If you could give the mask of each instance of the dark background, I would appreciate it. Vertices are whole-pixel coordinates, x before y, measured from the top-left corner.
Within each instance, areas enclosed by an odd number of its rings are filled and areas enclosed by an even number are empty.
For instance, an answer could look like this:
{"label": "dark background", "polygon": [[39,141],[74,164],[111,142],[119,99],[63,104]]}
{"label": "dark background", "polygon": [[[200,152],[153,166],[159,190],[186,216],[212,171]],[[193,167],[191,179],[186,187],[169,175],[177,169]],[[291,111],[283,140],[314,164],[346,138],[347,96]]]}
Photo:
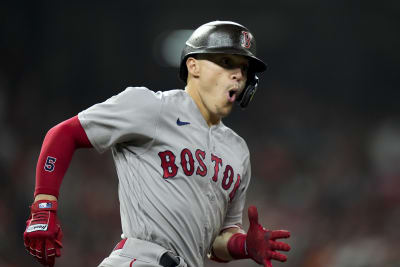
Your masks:
{"label": "dark background", "polygon": [[[192,29],[212,20],[232,20],[247,26],[256,37],[259,56],[270,65],[269,72],[260,75],[261,83],[255,98],[246,112],[237,108],[225,122],[247,140],[252,156],[253,177],[246,206],[253,204],[259,207],[260,219],[265,226],[273,229],[284,228],[291,231],[289,259],[287,263],[274,263],[274,266],[329,267],[385,267],[400,266],[400,205],[400,137],[399,82],[400,44],[399,29],[400,1],[328,1],[306,0],[258,1],[170,1],[126,2],[104,1],[85,3],[46,1],[4,1],[0,6],[0,267],[39,266],[24,250],[22,237],[33,196],[36,162],[44,136],[51,127],[96,103],[104,100],[130,86],[145,86],[155,91],[184,87],[177,77],[177,69],[159,64],[159,35],[177,29]],[[78,150],[75,155],[61,189],[59,214],[65,235],[63,254],[55,266],[96,266],[111,250],[119,239],[120,227],[116,175],[110,152],[100,155],[93,150]],[[206,266],[258,266],[247,260],[223,265],[207,261]],[[244,212],[244,226],[248,226],[247,216]]]}

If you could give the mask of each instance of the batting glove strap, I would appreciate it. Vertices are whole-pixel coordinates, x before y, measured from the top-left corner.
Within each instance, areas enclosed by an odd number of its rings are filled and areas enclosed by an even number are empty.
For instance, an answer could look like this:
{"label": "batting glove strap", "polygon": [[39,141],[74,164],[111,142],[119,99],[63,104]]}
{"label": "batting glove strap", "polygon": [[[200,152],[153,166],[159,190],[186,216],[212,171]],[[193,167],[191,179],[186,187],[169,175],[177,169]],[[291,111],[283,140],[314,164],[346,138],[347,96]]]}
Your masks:
{"label": "batting glove strap", "polygon": [[31,207],[31,213],[43,211],[51,211],[56,213],[58,206],[58,202],[56,201],[43,200],[39,200],[39,201],[34,202]]}
{"label": "batting glove strap", "polygon": [[237,234],[232,235],[229,240],[227,246],[229,252],[233,259],[244,259],[249,258],[246,247],[246,242],[247,234],[239,233],[235,233]]}

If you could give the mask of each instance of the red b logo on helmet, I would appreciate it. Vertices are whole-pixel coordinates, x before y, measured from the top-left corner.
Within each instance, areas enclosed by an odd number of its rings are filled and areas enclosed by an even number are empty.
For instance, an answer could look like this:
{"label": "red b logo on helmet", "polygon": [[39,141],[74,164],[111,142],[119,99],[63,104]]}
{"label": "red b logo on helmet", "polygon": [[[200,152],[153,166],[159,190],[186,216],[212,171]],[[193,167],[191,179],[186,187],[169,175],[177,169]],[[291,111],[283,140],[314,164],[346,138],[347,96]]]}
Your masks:
{"label": "red b logo on helmet", "polygon": [[251,46],[251,35],[250,33],[246,31],[242,31],[241,42],[241,46],[245,48],[250,48]]}

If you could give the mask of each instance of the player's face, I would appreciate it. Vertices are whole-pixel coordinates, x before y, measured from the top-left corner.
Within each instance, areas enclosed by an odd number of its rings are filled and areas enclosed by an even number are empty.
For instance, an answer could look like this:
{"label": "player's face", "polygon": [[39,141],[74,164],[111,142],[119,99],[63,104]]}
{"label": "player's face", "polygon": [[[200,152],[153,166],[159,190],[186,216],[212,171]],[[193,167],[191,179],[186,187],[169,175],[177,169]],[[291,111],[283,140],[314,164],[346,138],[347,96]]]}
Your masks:
{"label": "player's face", "polygon": [[244,89],[246,82],[249,63],[247,58],[239,55],[219,54],[206,54],[204,55],[198,55],[197,59],[200,67],[198,76],[199,82],[199,93],[202,103],[211,116],[218,120],[226,116],[230,113],[237,98]]}

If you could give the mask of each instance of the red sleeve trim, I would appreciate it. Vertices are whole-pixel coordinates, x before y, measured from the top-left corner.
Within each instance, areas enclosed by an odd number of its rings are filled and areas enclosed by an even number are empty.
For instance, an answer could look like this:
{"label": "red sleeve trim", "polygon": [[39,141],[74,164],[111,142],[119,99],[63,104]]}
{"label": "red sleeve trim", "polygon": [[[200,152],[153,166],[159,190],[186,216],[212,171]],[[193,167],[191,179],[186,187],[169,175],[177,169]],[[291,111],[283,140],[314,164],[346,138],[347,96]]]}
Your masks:
{"label": "red sleeve trim", "polygon": [[76,149],[81,148],[90,148],[92,146],[77,116],[75,116],[57,125],[48,131],[42,145],[41,151],[38,160],[36,170],[36,185],[34,195],[35,196],[39,194],[48,194],[53,195],[58,198],[60,186],[63,178],[70,164],[73,155]]}

